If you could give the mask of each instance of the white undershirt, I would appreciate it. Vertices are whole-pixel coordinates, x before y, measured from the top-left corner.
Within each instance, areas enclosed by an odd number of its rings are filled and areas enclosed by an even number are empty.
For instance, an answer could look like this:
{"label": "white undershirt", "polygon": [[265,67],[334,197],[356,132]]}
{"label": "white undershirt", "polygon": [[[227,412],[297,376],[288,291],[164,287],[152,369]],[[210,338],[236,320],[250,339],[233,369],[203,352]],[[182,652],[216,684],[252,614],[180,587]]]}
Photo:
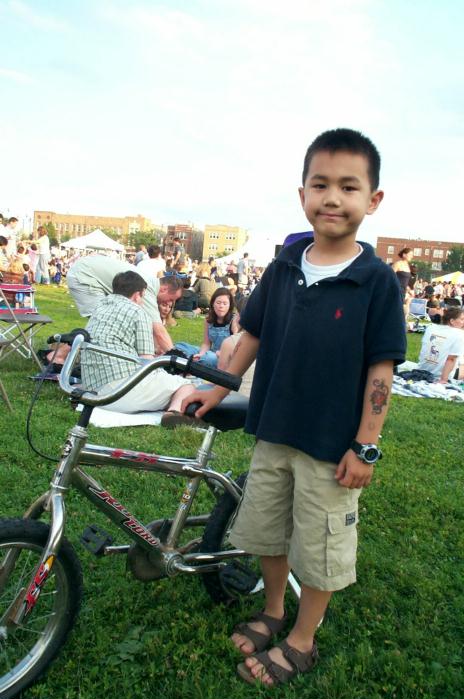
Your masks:
{"label": "white undershirt", "polygon": [[302,255],[301,268],[305,276],[307,287],[326,278],[337,276],[346,268],[358,257],[362,254],[363,250],[362,246],[357,243],[359,251],[356,255],[349,259],[334,265],[315,265],[307,261],[307,253],[315,243],[311,243],[304,251]]}

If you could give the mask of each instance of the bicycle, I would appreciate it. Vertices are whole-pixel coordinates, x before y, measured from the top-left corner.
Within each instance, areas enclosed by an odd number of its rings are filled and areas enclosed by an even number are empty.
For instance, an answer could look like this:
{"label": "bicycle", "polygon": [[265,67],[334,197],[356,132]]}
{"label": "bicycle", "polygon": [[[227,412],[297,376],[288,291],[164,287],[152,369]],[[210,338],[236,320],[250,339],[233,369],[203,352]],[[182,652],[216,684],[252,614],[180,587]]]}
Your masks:
{"label": "bicycle", "polygon": [[[217,432],[243,428],[248,400],[239,396],[229,398],[202,419],[209,424],[195,458],[181,458],[88,444],[88,427],[93,408],[113,403],[155,369],[162,368],[180,373],[188,373],[234,390],[241,384],[239,378],[177,356],[161,356],[142,365],[110,393],[100,396],[70,384],[71,373],[81,351],[85,349],[138,362],[133,356],[110,351],[85,341],[84,335],[78,334],[61,372],[60,386],[65,393],[83,406],[78,422],[69,431],[49,489],[32,503],[22,519],[0,519],[0,699],[10,699],[35,682],[57,656],[77,618],[83,587],[82,568],[74,548],[64,536],[66,517],[64,504],[69,488],[76,488],[132,540],[131,544],[115,545],[107,533],[94,525],[87,527],[80,539],[85,547],[99,557],[126,553],[130,572],[135,578],[147,582],[182,574],[201,575],[208,593],[216,603],[227,602],[260,592],[263,587],[254,559],[243,550],[228,548],[228,532],[241,497],[246,474],[234,481],[229,474],[223,474],[208,467]],[[187,481],[173,517],[155,520],[145,525],[98,482],[83,470],[83,466],[112,466],[185,477]],[[199,488],[205,482],[217,500],[210,513],[194,516],[189,514]],[[179,544],[184,529],[202,527],[203,535]],[[300,589],[297,581],[290,573],[289,586],[298,597]],[[38,521],[45,512],[50,513],[50,524]],[[197,406],[189,406],[192,415]]]}

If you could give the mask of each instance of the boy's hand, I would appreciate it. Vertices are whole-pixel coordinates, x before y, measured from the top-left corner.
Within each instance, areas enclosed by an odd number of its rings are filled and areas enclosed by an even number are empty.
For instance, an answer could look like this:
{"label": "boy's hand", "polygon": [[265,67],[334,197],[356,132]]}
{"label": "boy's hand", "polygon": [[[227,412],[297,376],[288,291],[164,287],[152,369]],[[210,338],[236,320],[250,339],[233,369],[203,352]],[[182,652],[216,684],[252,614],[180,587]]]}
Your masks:
{"label": "boy's hand", "polygon": [[195,417],[200,418],[207,412],[216,406],[229,392],[227,389],[217,386],[208,390],[195,391],[182,401],[181,410],[184,413],[189,404],[196,402],[202,403],[202,406],[195,412]]}
{"label": "boy's hand", "polygon": [[374,469],[372,465],[363,463],[350,448],[342,458],[336,470],[335,477],[341,486],[352,489],[364,487],[368,486],[371,481]]}

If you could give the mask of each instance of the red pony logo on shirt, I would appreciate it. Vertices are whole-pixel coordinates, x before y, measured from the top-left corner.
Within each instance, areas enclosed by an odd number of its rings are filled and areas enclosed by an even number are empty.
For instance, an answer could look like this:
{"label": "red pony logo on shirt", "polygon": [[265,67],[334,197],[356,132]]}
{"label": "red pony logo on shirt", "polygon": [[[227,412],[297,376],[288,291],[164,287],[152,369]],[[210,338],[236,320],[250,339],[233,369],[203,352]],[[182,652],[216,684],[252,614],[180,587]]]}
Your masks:
{"label": "red pony logo on shirt", "polygon": [[336,320],[339,320],[343,315],[343,309],[341,308],[337,308],[335,312],[335,316],[334,316]]}

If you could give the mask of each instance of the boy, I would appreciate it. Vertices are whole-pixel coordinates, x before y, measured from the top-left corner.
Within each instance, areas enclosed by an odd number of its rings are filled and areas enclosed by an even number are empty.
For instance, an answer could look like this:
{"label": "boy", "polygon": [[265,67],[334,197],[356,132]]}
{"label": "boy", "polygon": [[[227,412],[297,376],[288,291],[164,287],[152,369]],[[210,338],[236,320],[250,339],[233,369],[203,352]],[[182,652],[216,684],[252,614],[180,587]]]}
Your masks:
{"label": "boy", "polygon": [[[276,685],[312,668],[317,658],[314,634],[333,592],[355,582],[357,503],[361,488],[371,481],[374,463],[381,457],[377,444],[387,410],[394,364],[404,360],[405,336],[400,291],[393,271],[376,256],[370,245],[356,242],[356,233],[365,215],[374,213],[384,196],[379,187],[380,156],[371,141],[357,131],[338,129],[321,134],[306,151],[300,199],[305,215],[314,228],[314,243],[304,238],[283,249],[277,259],[269,265],[240,319],[244,331],[228,371],[241,375],[257,357],[246,427],[258,439],[243,500],[231,534],[232,544],[260,556],[266,596],[265,610],[250,622],[236,627],[231,639],[246,659],[237,669],[245,681]],[[284,594],[290,566],[303,583],[298,616],[285,641],[266,652],[261,652],[285,625]],[[191,395],[184,405],[197,400],[203,403],[196,416],[200,417],[228,393],[217,386],[210,391]]]}

